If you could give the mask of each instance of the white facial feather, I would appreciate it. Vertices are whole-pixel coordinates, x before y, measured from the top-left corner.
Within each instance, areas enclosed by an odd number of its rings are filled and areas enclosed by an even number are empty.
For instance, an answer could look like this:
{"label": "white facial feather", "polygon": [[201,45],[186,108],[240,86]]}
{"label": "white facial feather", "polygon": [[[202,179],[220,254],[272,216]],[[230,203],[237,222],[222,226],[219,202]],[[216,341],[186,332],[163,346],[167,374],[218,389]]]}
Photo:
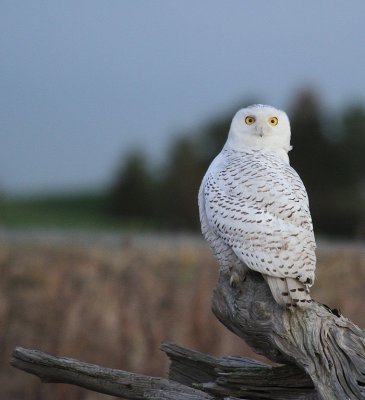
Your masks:
{"label": "white facial feather", "polygon": [[[271,106],[257,105],[253,105],[246,108],[239,110],[235,115],[232,121],[227,142],[227,146],[235,150],[251,148],[271,150],[275,151],[284,159],[288,161],[287,153],[291,150],[290,140],[291,136],[290,125],[289,120],[286,113]],[[246,117],[252,117],[254,121],[252,124],[246,124]],[[272,117],[277,118],[277,125],[269,124]]]}

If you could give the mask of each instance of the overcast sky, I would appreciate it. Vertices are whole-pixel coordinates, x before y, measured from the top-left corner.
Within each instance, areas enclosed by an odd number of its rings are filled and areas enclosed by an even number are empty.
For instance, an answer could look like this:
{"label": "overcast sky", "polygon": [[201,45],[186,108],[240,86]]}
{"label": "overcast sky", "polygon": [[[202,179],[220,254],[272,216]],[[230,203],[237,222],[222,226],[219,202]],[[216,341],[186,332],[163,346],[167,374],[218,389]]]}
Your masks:
{"label": "overcast sky", "polygon": [[0,0],[0,188],[8,192],[19,193],[102,186],[109,181],[121,157],[134,147],[142,146],[153,160],[162,159],[174,135],[181,130],[198,125],[215,115],[224,112],[241,99],[250,98],[286,109],[299,88],[309,85],[317,88],[326,106],[335,109],[355,100],[365,103],[365,1],[323,0],[292,1],[198,0],[128,0],[58,0]]}

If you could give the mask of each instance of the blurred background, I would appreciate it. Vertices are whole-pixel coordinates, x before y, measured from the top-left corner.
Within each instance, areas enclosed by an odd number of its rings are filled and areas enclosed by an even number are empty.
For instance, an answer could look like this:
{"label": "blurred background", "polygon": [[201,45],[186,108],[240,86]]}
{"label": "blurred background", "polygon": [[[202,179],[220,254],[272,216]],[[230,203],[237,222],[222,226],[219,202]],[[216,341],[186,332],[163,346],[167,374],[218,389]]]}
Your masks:
{"label": "blurred background", "polygon": [[40,385],[38,380],[8,366],[11,349],[18,344],[111,367],[158,375],[166,372],[166,359],[158,350],[160,341],[171,340],[211,354],[253,355],[249,348],[216,322],[210,310],[210,297],[217,275],[217,266],[199,231],[197,192],[204,172],[225,141],[233,114],[240,108],[253,103],[269,104],[286,111],[291,119],[293,149],[290,154],[291,163],[303,179],[308,192],[318,246],[318,272],[313,297],[340,310],[364,328],[365,227],[365,50],[364,1],[356,0],[351,3],[319,1],[293,2],[190,0],[182,2],[162,0],[148,1],[32,1],[2,0],[0,18],[0,385],[6,399],[104,399],[102,395],[63,385]]}

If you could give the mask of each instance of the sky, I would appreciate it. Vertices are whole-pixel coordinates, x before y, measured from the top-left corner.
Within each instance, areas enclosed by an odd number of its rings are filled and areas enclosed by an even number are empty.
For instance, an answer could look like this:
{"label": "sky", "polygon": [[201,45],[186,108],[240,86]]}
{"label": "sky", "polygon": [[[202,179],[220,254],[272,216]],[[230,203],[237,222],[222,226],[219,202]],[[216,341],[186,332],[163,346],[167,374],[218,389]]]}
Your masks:
{"label": "sky", "polygon": [[315,88],[326,107],[339,110],[350,102],[365,102],[365,2],[361,0],[344,1],[340,0],[272,0],[183,0],[58,0],[0,0],[0,191],[11,194],[30,194],[63,190],[78,190],[103,188],[109,184],[117,168],[131,149],[142,149],[155,164],[163,160],[174,137],[181,132],[199,126],[230,109],[232,105],[249,98],[284,109],[288,108],[298,90],[307,86]]}

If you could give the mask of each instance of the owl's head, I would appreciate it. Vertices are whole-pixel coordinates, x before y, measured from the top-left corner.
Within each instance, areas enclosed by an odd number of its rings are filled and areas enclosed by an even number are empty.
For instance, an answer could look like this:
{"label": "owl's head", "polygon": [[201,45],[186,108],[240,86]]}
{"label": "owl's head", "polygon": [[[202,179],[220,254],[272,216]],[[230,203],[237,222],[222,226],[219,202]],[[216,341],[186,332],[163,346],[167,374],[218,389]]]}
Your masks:
{"label": "owl's head", "polygon": [[253,105],[239,110],[235,115],[232,121],[228,137],[227,144],[234,149],[243,149],[249,147],[271,150],[288,152],[291,148],[290,141],[291,133],[289,120],[286,113],[273,107],[264,105]]}

